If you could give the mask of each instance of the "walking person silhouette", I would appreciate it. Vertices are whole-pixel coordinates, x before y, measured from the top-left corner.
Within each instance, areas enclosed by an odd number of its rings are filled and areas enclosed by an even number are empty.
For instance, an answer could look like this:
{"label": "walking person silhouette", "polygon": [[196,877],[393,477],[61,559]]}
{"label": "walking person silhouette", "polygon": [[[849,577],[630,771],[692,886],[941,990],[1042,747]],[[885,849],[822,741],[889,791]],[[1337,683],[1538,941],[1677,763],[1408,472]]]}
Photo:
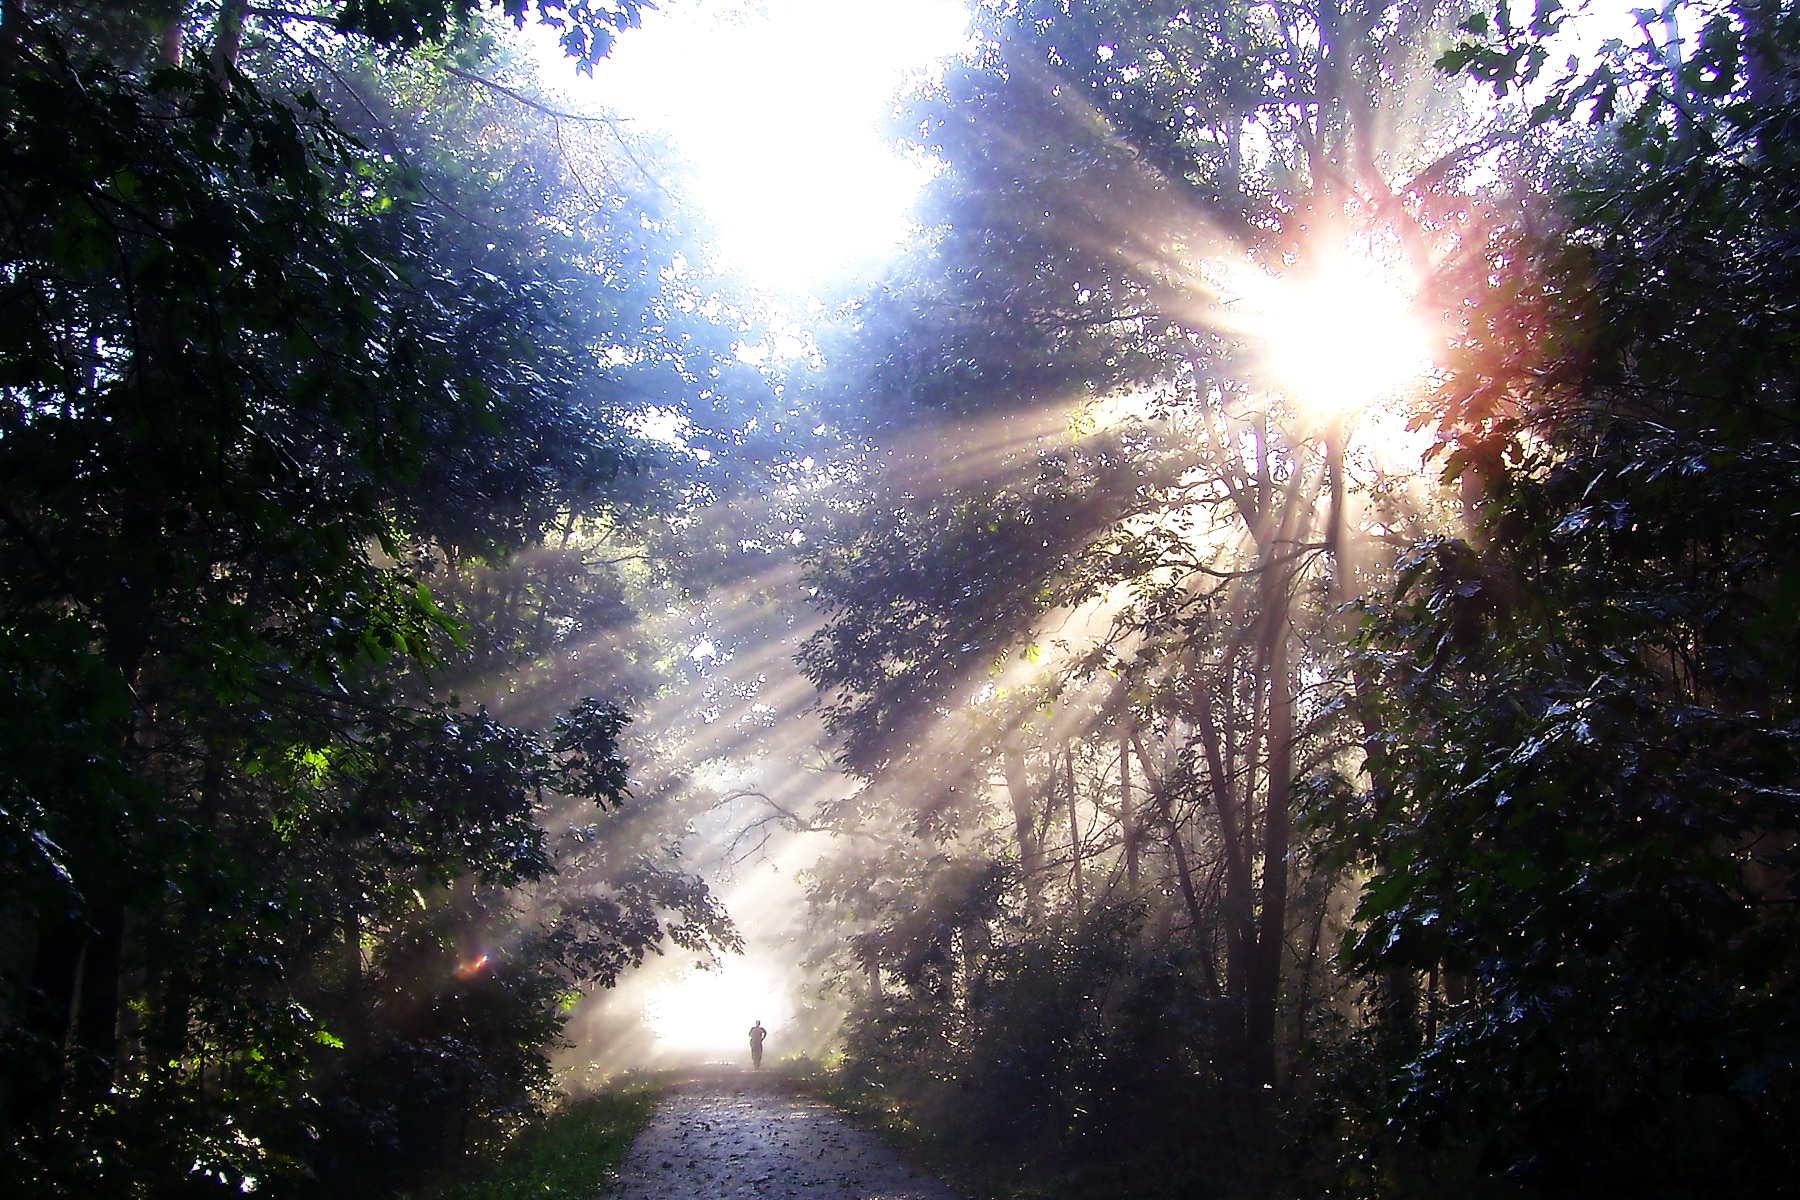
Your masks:
{"label": "walking person silhouette", "polygon": [[748,1033],[753,1065],[753,1069],[759,1070],[762,1064],[764,1041],[768,1035],[759,1018]]}

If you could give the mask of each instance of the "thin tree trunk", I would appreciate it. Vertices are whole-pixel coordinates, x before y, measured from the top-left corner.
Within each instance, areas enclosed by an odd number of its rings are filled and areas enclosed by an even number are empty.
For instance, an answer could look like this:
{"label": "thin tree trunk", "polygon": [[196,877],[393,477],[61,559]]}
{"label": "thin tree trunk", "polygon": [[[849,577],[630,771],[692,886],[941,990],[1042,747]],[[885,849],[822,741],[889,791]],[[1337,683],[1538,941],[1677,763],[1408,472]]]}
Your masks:
{"label": "thin tree trunk", "polygon": [[224,0],[216,19],[211,59],[214,76],[222,86],[228,86],[231,74],[236,70],[241,54],[245,21],[249,0]]}
{"label": "thin tree trunk", "polygon": [[1164,801],[1161,808],[1169,830],[1171,848],[1177,870],[1180,888],[1190,917],[1193,943],[1202,960],[1204,990],[1211,999],[1219,995],[1218,974],[1206,928],[1205,909],[1195,887],[1183,836],[1170,814],[1170,806]]}
{"label": "thin tree trunk", "polygon": [[1694,101],[1683,76],[1683,51],[1678,12],[1678,0],[1666,0],[1660,16],[1664,32],[1663,59],[1668,78],[1669,93],[1675,112],[1675,121],[1678,144],[1685,150],[1691,150],[1695,138]]}
{"label": "thin tree trunk", "polygon": [[79,1076],[84,1085],[100,1090],[112,1084],[118,1051],[118,1033],[125,924],[125,911],[121,902],[112,895],[100,894],[91,907],[92,932],[85,951],[74,1037]]}
{"label": "thin tree trunk", "polygon": [[155,1008],[144,1036],[144,1045],[152,1070],[163,1075],[179,1071],[181,1062],[186,1054],[193,1000],[194,982],[192,975],[183,965],[177,964],[170,972],[162,988],[161,1001]]}
{"label": "thin tree trunk", "polygon": [[180,4],[157,32],[158,61],[165,67],[181,67],[184,50],[185,31],[188,15],[188,5]]}
{"label": "thin tree trunk", "polygon": [[1219,996],[1218,974],[1206,928],[1208,924],[1206,910],[1195,887],[1183,836],[1174,815],[1166,778],[1153,770],[1135,730],[1132,730],[1132,743],[1144,768],[1149,793],[1163,826],[1168,832],[1168,848],[1176,870],[1179,888],[1188,912],[1194,944],[1202,959],[1204,989],[1210,999]]}
{"label": "thin tree trunk", "polygon": [[1246,1052],[1252,1085],[1273,1085],[1276,1081],[1275,1031],[1286,917],[1291,826],[1290,799],[1292,764],[1294,704],[1288,659],[1288,632],[1285,610],[1270,613],[1273,630],[1266,662],[1269,692],[1268,753],[1264,815],[1264,842],[1258,930],[1246,980]]}
{"label": "thin tree trunk", "polygon": [[1344,448],[1345,440],[1345,423],[1341,417],[1332,422],[1325,433],[1326,472],[1328,477],[1329,499],[1326,530],[1324,539],[1331,575],[1329,597],[1334,606],[1349,598],[1344,593],[1346,572],[1342,559],[1342,539],[1345,514]]}
{"label": "thin tree trunk", "polygon": [[1428,972],[1426,1014],[1425,1041],[1429,1044],[1436,1039],[1439,1011],[1439,968],[1434,963]]}
{"label": "thin tree trunk", "polygon": [[1210,784],[1209,790],[1220,824],[1226,872],[1225,912],[1227,940],[1227,993],[1242,1000],[1248,948],[1254,941],[1255,891],[1247,849],[1248,831],[1232,789],[1232,782],[1224,760],[1222,741],[1209,693],[1201,687],[1195,690],[1195,713]]}
{"label": "thin tree trunk", "polygon": [[1023,885],[1026,891],[1028,920],[1035,926],[1041,916],[1041,851],[1036,829],[1037,811],[1023,752],[1009,747],[1003,754],[1003,772],[1015,820],[1015,836],[1018,843]]}
{"label": "thin tree trunk", "polygon": [[1084,902],[1082,872],[1082,849],[1078,810],[1078,803],[1072,746],[1065,751],[1065,770],[1072,857],[1072,884],[1075,915],[1078,923],[1084,918]]}
{"label": "thin tree trunk", "polygon": [[[1245,123],[1236,98],[1227,92],[1227,102],[1230,106],[1226,116],[1229,128],[1225,141],[1225,175],[1223,192],[1234,216],[1243,211],[1242,162],[1242,144]],[[1244,14],[1234,0],[1227,0],[1223,13],[1227,45],[1234,61],[1243,61],[1246,57],[1244,45]]]}
{"label": "thin tree trunk", "polygon": [[46,1078],[24,1080],[14,1094],[11,1117],[14,1126],[35,1126],[53,1112],[61,1096],[64,1073],[64,1055],[76,1017],[76,1005],[85,938],[79,922],[60,916],[47,919],[40,926],[23,1021],[27,1030],[51,1050],[50,1074]]}
{"label": "thin tree trunk", "polygon": [[[1244,988],[1245,1066],[1252,1087],[1273,1087],[1277,1081],[1276,1031],[1287,917],[1291,839],[1291,797],[1295,727],[1295,699],[1291,655],[1291,567],[1281,564],[1280,555],[1298,548],[1310,533],[1319,480],[1306,484],[1312,473],[1296,469],[1290,473],[1279,510],[1266,510],[1267,520],[1254,530],[1260,558],[1256,596],[1259,636],[1254,658],[1260,685],[1255,693],[1264,718],[1252,732],[1251,746],[1260,745],[1260,754],[1245,761],[1254,769],[1260,756],[1263,802],[1261,814],[1262,844],[1256,932],[1246,957]],[[1252,789],[1246,786],[1246,809]],[[1250,841],[1247,815],[1245,842]]]}
{"label": "thin tree trunk", "polygon": [[1296,1024],[1300,1037],[1303,1041],[1313,1000],[1313,984],[1322,934],[1322,930],[1331,891],[1327,887],[1325,894],[1319,897],[1316,905],[1300,982],[1300,993],[1295,1006]]}
{"label": "thin tree trunk", "polygon": [[1120,778],[1120,807],[1122,836],[1128,893],[1135,898],[1139,891],[1138,832],[1133,807],[1130,762],[1131,727],[1129,710],[1122,711],[1119,732]]}

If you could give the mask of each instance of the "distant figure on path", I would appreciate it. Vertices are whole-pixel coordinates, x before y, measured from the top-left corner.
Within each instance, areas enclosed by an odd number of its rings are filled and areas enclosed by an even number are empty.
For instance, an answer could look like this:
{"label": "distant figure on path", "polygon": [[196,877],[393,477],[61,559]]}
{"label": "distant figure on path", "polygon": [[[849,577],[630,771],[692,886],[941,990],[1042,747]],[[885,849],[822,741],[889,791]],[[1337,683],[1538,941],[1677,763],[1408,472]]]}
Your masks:
{"label": "distant figure on path", "polygon": [[759,1018],[748,1033],[753,1064],[753,1069],[760,1069],[762,1064],[763,1048],[767,1033]]}

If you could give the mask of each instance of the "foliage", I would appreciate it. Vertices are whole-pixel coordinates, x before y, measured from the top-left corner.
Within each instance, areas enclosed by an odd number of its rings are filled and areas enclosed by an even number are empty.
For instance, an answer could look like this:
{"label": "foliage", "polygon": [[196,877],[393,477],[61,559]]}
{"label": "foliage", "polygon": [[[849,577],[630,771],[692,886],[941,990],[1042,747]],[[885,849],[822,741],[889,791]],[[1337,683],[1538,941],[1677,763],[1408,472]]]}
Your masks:
{"label": "foliage", "polygon": [[[806,657],[866,792],[826,815],[847,829],[924,844],[851,856],[905,868],[903,888],[822,872],[820,906],[849,923],[844,986],[867,974],[848,1061],[916,1117],[934,1088],[985,1061],[965,1017],[992,962],[1030,953],[1040,983],[1080,940],[1084,869],[1116,889],[1132,823],[1102,774],[1141,767],[1159,863],[1149,911],[1191,916],[1178,943],[1243,1011],[1246,1042],[1269,1036],[1248,1014],[1273,1005],[1289,1094],[1313,1105],[1315,1181],[1354,1194],[1703,1194],[1783,1186],[1794,1141],[1792,401],[1792,13],[1760,3],[1640,15],[1641,43],[1607,47],[1598,66],[1557,75],[1546,52],[1560,6],[1466,21],[1443,66],[1542,97],[1517,126],[1468,132],[1450,118],[1402,146],[1378,111],[1389,83],[1446,48],[1428,6],[1383,19],[1326,5],[1290,7],[1312,42],[1279,46],[1282,16],[1065,3],[989,12],[987,55],[915,107],[909,133],[946,159],[925,253],[865,310],[879,413],[948,409],[1000,445],[981,470],[871,475],[863,521],[842,520],[811,561],[830,622]],[[1260,392],[1227,323],[1212,324],[1189,264],[1210,252],[1302,264],[1323,230],[1380,230],[1430,273],[1426,303],[1455,316],[1444,374],[1424,416],[1475,529],[1461,540],[1419,512],[1377,513],[1378,484],[1364,492],[1361,527],[1428,533],[1397,563],[1398,599],[1373,603],[1361,648],[1346,658],[1317,599],[1385,582],[1381,546],[1352,557],[1339,445]],[[1015,416],[1021,406],[1092,398],[1110,388],[1140,388],[1135,399],[1197,443],[1185,463],[1152,434],[1121,437],[1133,503],[1108,512],[1109,491],[1058,495],[1036,472],[1069,452]],[[1083,618],[1076,581],[1131,584],[1130,598],[1086,655],[1025,681],[1011,657]],[[1362,991],[1308,1011],[1337,872],[1368,873],[1341,966]],[[930,881],[953,882],[970,851],[1003,865],[1009,884],[980,921],[939,906]],[[1084,1086],[1026,1069],[982,1077],[1028,1115]],[[1311,855],[1293,856],[1279,817],[1310,757]],[[1270,110],[1259,174],[1243,173],[1237,104]],[[1515,186],[1478,186],[1461,171],[1512,138]],[[1054,1046],[1030,999],[1010,995],[1012,1046]],[[1247,541],[1283,552],[1195,554],[1236,513]],[[870,812],[898,800],[916,820],[874,826]],[[1272,951],[1284,964],[1276,992],[1254,986]],[[1290,869],[1306,911],[1283,913]],[[1292,118],[1293,86],[1320,106]]]}
{"label": "foliage", "polygon": [[547,1200],[583,1200],[596,1194],[627,1153],[638,1131],[648,1121],[662,1090],[654,1081],[630,1082],[595,1095],[569,1101],[520,1134],[493,1165],[471,1180],[430,1189],[421,1195],[428,1200],[509,1200],[521,1196],[543,1197]]}
{"label": "foliage", "polygon": [[638,26],[643,10],[655,6],[642,0],[495,0],[490,4],[480,0],[335,0],[326,6],[340,31],[364,34],[381,44],[409,48],[440,41],[485,8],[498,9],[521,28],[533,12],[541,23],[558,31],[559,41],[566,53],[587,70],[608,54],[618,33]]}
{"label": "foliage", "polygon": [[[1409,558],[1396,598],[1373,609],[1367,629],[1370,790],[1322,813],[1345,855],[1371,869],[1344,964],[1369,982],[1405,972],[1448,981],[1406,1025],[1362,1045],[1373,1079],[1350,1139],[1374,1166],[1351,1173],[1370,1194],[1440,1194],[1449,1179],[1547,1197],[1606,1189],[1673,1198],[1782,1187],[1794,1168],[1795,1032],[1795,763],[1794,354],[1781,299],[1794,287],[1793,202],[1798,161],[1790,148],[1791,93],[1775,88],[1689,88],[1689,70],[1646,34],[1644,49],[1616,60],[1610,78],[1642,105],[1564,167],[1557,213],[1523,211],[1502,267],[1490,257],[1489,318],[1474,323],[1442,397],[1446,472],[1471,480],[1480,499],[1476,537],[1420,544]],[[1751,51],[1724,70],[1728,81],[1792,61],[1792,24],[1750,7],[1737,12]],[[1714,72],[1715,29],[1691,70]]]}
{"label": "foliage", "polygon": [[816,606],[832,621],[803,645],[797,660],[830,701],[823,712],[829,727],[842,737],[845,761],[855,770],[874,773],[925,734],[919,726],[968,686],[969,666],[1003,659],[1031,635],[1037,621],[1060,604],[1078,603],[1095,584],[1081,560],[1093,541],[1130,506],[1147,480],[1116,440],[1105,435],[1071,441],[1065,452],[1018,466],[1036,470],[1035,478],[1001,479],[985,487],[972,482],[947,495],[933,494],[899,471],[881,480],[866,503],[833,523],[827,534],[801,553]]}
{"label": "foliage", "polygon": [[[227,61],[131,75],[42,21],[10,26],[0,66],[0,312],[0,511],[6,548],[0,569],[0,849],[8,958],[4,1016],[8,1183],[21,1194],[205,1194],[249,1188],[383,1195],[515,1124],[538,1103],[567,1005],[670,940],[697,951],[736,943],[708,889],[666,861],[639,861],[522,910],[515,888],[550,876],[558,849],[540,822],[550,802],[613,810],[628,798],[619,708],[590,699],[541,734],[433,694],[431,670],[466,645],[464,627],[427,588],[425,566],[440,547],[497,560],[616,498],[634,439],[591,382],[603,315],[594,244],[469,239],[419,199],[418,176],[344,132],[308,89],[281,99]],[[476,209],[482,189],[465,180],[455,202]]]}
{"label": "foliage", "polygon": [[1229,1087],[1226,1042],[1193,968],[1177,948],[1159,955],[1140,946],[1143,913],[1122,905],[1096,910],[1081,926],[1054,937],[1008,938],[966,965],[963,979],[917,972],[879,1002],[864,1006],[849,1023],[838,1086],[849,1103],[887,1121],[901,1119],[932,1155],[979,1180],[1041,1194],[1219,1195],[1233,1193],[1242,1162],[1203,1149],[1244,1135],[1249,1111]]}
{"label": "foliage", "polygon": [[[1183,1106],[1173,1125],[1216,1151],[1216,1180],[1249,1178],[1266,1165],[1275,1088],[1290,1079],[1305,1034],[1354,1002],[1324,970],[1336,929],[1330,868],[1315,876],[1292,827],[1295,776],[1345,752],[1353,736],[1334,607],[1387,570],[1387,531],[1429,524],[1415,495],[1385,484],[1375,461],[1307,401],[1269,386],[1254,325],[1233,315],[1232,270],[1292,275],[1354,243],[1391,244],[1422,273],[1463,228],[1438,214],[1468,202],[1443,192],[1469,156],[1455,96],[1430,70],[1449,14],[1440,6],[1110,4],[984,4],[975,16],[982,49],[907,107],[901,136],[946,165],[927,194],[917,252],[852,314],[870,423],[885,445],[855,464],[853,498],[804,557],[826,625],[801,651],[846,765],[868,786],[817,817],[855,847],[815,879],[820,918],[841,921],[841,989],[856,997],[852,1059],[913,1080],[974,1074],[1036,1113],[1047,1098],[1089,1082],[1024,1063],[1047,1030],[1028,986],[996,992],[995,1028],[1017,1039],[1014,1066],[983,1073],[1000,1051],[942,1028],[944,999],[918,1000],[915,963],[964,981],[1015,955],[1046,985],[1111,907],[1142,908],[1118,955],[1086,960],[1076,995],[1127,993],[1141,963],[1179,960],[1182,989],[1206,1005],[1206,1047],[1172,1068],[1120,1054],[1112,1086]],[[1005,868],[993,912],[966,925],[924,916],[971,859]],[[1093,1103],[1045,1119],[1054,1153],[1080,1156],[1108,1140],[1111,1106]]]}

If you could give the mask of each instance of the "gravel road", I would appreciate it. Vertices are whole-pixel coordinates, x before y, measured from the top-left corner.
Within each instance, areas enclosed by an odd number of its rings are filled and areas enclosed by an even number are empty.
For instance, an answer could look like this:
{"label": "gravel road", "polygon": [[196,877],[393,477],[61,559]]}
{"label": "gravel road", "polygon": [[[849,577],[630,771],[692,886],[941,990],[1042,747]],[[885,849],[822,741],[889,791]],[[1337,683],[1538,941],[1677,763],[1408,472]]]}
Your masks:
{"label": "gravel road", "polygon": [[903,1164],[888,1147],[822,1104],[783,1093],[771,1079],[746,1073],[716,1074],[680,1083],[667,1094],[621,1166],[618,1187],[609,1195],[617,1200],[956,1200],[956,1194],[938,1181]]}

